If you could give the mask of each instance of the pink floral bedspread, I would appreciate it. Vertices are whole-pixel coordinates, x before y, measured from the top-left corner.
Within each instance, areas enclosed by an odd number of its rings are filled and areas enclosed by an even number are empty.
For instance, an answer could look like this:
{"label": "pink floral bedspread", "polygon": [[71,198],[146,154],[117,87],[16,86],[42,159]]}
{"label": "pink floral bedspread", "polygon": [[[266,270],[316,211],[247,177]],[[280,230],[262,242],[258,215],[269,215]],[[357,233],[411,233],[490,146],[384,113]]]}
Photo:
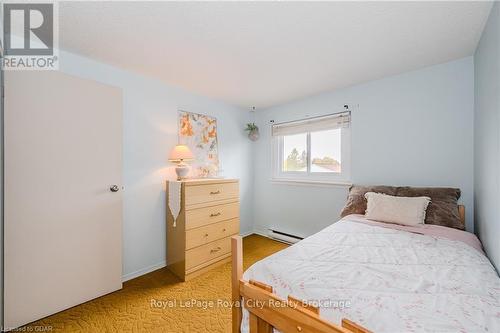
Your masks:
{"label": "pink floral bedspread", "polygon": [[[366,220],[360,216],[349,216],[312,236],[251,266],[244,274],[244,280],[254,279],[272,285],[275,293],[285,299],[290,294],[320,307],[320,316],[338,325],[342,318],[348,318],[375,332],[399,333],[406,332],[500,332],[500,279],[480,247],[466,235],[459,235],[453,231],[430,228],[420,229],[416,231]],[[248,311],[243,312],[242,332],[248,332]]]}
{"label": "pink floral bedspread", "polygon": [[435,225],[408,226],[379,222],[366,219],[363,215],[353,214],[346,217],[348,220],[367,224],[377,226],[410,232],[426,235],[437,237],[442,237],[462,242],[474,248],[484,254],[480,241],[474,234],[467,232],[447,227]]}

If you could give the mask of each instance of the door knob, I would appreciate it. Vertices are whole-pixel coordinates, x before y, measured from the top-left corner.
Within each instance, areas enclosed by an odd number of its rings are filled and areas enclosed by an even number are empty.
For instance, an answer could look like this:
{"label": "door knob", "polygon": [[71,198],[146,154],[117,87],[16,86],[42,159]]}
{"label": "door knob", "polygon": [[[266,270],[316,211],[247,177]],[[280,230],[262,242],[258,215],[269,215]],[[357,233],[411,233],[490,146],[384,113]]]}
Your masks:
{"label": "door knob", "polygon": [[118,192],[119,190],[119,189],[118,185],[114,185],[110,186],[110,191],[113,192]]}

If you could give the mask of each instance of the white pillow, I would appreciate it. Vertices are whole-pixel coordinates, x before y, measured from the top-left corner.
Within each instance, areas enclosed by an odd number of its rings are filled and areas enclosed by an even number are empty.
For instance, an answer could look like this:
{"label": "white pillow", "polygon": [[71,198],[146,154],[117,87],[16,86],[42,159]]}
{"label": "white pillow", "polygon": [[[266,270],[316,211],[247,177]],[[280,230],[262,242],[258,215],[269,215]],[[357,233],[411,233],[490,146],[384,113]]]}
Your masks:
{"label": "white pillow", "polygon": [[365,214],[367,219],[390,223],[412,226],[424,225],[426,210],[431,200],[429,197],[400,197],[372,192],[368,192],[364,195],[367,200],[367,208]]}

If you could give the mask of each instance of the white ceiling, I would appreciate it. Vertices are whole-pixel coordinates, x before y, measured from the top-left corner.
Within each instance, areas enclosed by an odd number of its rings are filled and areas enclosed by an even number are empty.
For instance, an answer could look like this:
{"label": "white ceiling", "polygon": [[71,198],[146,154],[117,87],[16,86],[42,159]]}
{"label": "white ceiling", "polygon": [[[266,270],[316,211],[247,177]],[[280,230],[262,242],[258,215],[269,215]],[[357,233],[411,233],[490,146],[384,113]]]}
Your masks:
{"label": "white ceiling", "polygon": [[279,104],[310,95],[472,55],[478,42],[491,7],[490,2],[420,2],[66,2],[60,3],[60,44],[62,48],[120,67],[143,74],[206,96],[244,107],[255,106],[261,108]]}

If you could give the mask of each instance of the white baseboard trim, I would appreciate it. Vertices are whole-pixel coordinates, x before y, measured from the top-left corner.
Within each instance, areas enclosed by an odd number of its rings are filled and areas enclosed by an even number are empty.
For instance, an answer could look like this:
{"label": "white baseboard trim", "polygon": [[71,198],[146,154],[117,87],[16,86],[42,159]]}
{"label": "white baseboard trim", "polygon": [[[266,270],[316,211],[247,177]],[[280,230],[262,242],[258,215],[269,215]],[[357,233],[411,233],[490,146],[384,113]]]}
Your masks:
{"label": "white baseboard trim", "polygon": [[[162,261],[162,262],[152,265],[136,271],[126,274],[122,276],[122,282],[125,282],[129,280],[133,279],[151,272],[164,267],[166,266],[166,261]],[[256,229],[248,231],[241,233],[240,232],[240,236],[245,237],[253,234],[257,234],[266,237],[270,238],[269,237],[266,231],[266,229]]]}
{"label": "white baseboard trim", "polygon": [[265,228],[254,228],[253,233],[256,234],[269,238],[270,238],[268,232],[269,234],[269,230]]}
{"label": "white baseboard trim", "polygon": [[133,279],[151,272],[164,267],[166,266],[166,261],[162,261],[162,262],[152,265],[136,271],[126,274],[122,276],[122,282],[125,282],[129,280]]}
{"label": "white baseboard trim", "polygon": [[251,230],[249,231],[240,233],[241,238],[242,237],[246,237],[255,233],[253,230]]}

